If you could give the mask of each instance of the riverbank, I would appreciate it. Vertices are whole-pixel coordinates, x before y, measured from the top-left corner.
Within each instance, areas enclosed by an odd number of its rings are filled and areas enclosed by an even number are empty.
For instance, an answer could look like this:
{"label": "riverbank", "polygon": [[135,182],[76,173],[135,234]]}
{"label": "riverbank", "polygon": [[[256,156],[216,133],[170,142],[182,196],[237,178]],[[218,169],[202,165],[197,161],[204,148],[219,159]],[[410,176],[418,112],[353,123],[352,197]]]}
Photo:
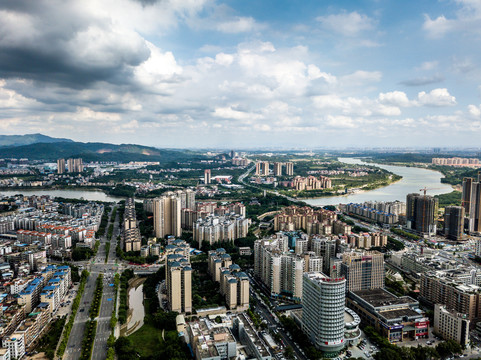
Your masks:
{"label": "riverbank", "polygon": [[143,302],[144,298],[143,293],[143,285],[146,279],[147,278],[140,278],[136,277],[129,280],[128,294],[127,301],[128,306],[127,319],[126,323],[121,327],[120,332],[120,336],[129,336],[144,325],[144,321],[145,311]]}
{"label": "riverbank", "polygon": [[[368,201],[405,201],[408,193],[419,193],[420,189],[427,187],[429,195],[439,195],[449,193],[453,191],[452,187],[448,184],[440,183],[443,177],[442,173],[437,171],[423,168],[396,166],[373,163],[369,163],[368,165],[375,166],[402,177],[399,181],[395,181],[389,185],[373,190],[360,190],[355,193],[331,197],[303,199],[303,201],[313,206],[338,205],[342,203],[362,203]],[[339,158],[339,161],[350,164],[357,165],[366,165],[362,159],[354,158]]]}

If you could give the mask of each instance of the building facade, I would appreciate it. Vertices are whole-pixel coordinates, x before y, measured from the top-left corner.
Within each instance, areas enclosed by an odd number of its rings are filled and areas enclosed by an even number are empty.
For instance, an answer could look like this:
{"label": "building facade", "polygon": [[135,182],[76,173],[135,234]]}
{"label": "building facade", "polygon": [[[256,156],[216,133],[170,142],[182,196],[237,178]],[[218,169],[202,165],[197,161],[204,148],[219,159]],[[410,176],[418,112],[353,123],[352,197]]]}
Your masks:
{"label": "building facade", "polygon": [[303,290],[302,303],[303,307],[302,318],[302,330],[314,345],[328,356],[332,356],[337,355],[344,346],[345,323],[344,321],[346,280],[343,278],[331,278],[319,272],[310,272],[303,275]]}

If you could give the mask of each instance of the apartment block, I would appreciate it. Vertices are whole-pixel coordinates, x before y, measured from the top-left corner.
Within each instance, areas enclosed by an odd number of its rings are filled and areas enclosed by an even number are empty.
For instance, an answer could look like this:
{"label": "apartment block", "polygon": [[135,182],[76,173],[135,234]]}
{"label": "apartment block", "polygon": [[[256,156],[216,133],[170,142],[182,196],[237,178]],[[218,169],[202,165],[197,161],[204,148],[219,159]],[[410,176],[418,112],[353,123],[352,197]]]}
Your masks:
{"label": "apartment block", "polygon": [[57,162],[57,174],[64,174],[65,172],[65,159],[58,159]]}
{"label": "apartment block", "polygon": [[304,271],[304,257],[287,252],[287,242],[281,234],[278,238],[257,240],[254,245],[254,274],[269,288],[271,297],[280,297],[285,296],[299,301],[302,296],[302,275]]}
{"label": "apartment block", "polygon": [[167,297],[170,311],[182,313],[188,313],[192,312],[192,269],[187,258],[179,254],[171,254],[166,256],[166,277]]}
{"label": "apartment block", "polygon": [[481,316],[480,287],[476,285],[463,283],[462,281],[445,277],[439,272],[430,272],[421,274],[420,285],[420,296],[426,301],[432,304],[438,304],[445,305],[447,309],[452,309],[453,311],[467,315],[467,319],[473,320]]}
{"label": "apartment block", "polygon": [[289,176],[293,176],[294,174],[294,164],[291,162],[287,162],[286,164],[285,162],[286,170],[286,175]]}
{"label": "apartment block", "polygon": [[434,311],[434,331],[446,340],[454,340],[462,346],[467,346],[469,342],[469,333],[470,321],[465,314],[454,312],[456,311],[450,311],[444,306],[440,304],[435,304]]}
{"label": "apartment block", "polygon": [[21,359],[25,354],[25,346],[24,335],[21,333],[13,333],[12,335],[3,338],[2,343],[3,347],[8,349],[10,353],[11,358],[14,359]]}
{"label": "apartment block", "polygon": [[157,238],[164,238],[166,235],[181,236],[182,232],[181,225],[181,197],[173,192],[169,192],[162,196],[154,199],[154,230]]}

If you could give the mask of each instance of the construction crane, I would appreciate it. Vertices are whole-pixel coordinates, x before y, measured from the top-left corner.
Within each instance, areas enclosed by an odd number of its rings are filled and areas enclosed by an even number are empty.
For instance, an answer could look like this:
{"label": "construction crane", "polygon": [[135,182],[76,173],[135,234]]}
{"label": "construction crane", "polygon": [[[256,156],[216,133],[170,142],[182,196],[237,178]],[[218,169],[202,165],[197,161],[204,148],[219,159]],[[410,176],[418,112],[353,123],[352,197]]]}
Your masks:
{"label": "construction crane", "polygon": [[424,188],[419,190],[419,191],[423,191],[424,195],[425,197],[426,195],[427,190],[429,190],[431,189],[427,189],[425,186]]}

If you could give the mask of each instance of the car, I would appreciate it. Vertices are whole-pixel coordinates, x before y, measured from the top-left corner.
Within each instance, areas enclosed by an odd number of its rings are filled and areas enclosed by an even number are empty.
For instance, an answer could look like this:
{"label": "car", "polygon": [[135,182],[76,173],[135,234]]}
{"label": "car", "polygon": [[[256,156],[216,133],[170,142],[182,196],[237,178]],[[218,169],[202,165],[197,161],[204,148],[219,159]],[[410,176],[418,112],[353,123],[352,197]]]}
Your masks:
{"label": "car", "polygon": [[78,311],[80,312],[84,312],[84,310],[86,309],[82,308]]}

